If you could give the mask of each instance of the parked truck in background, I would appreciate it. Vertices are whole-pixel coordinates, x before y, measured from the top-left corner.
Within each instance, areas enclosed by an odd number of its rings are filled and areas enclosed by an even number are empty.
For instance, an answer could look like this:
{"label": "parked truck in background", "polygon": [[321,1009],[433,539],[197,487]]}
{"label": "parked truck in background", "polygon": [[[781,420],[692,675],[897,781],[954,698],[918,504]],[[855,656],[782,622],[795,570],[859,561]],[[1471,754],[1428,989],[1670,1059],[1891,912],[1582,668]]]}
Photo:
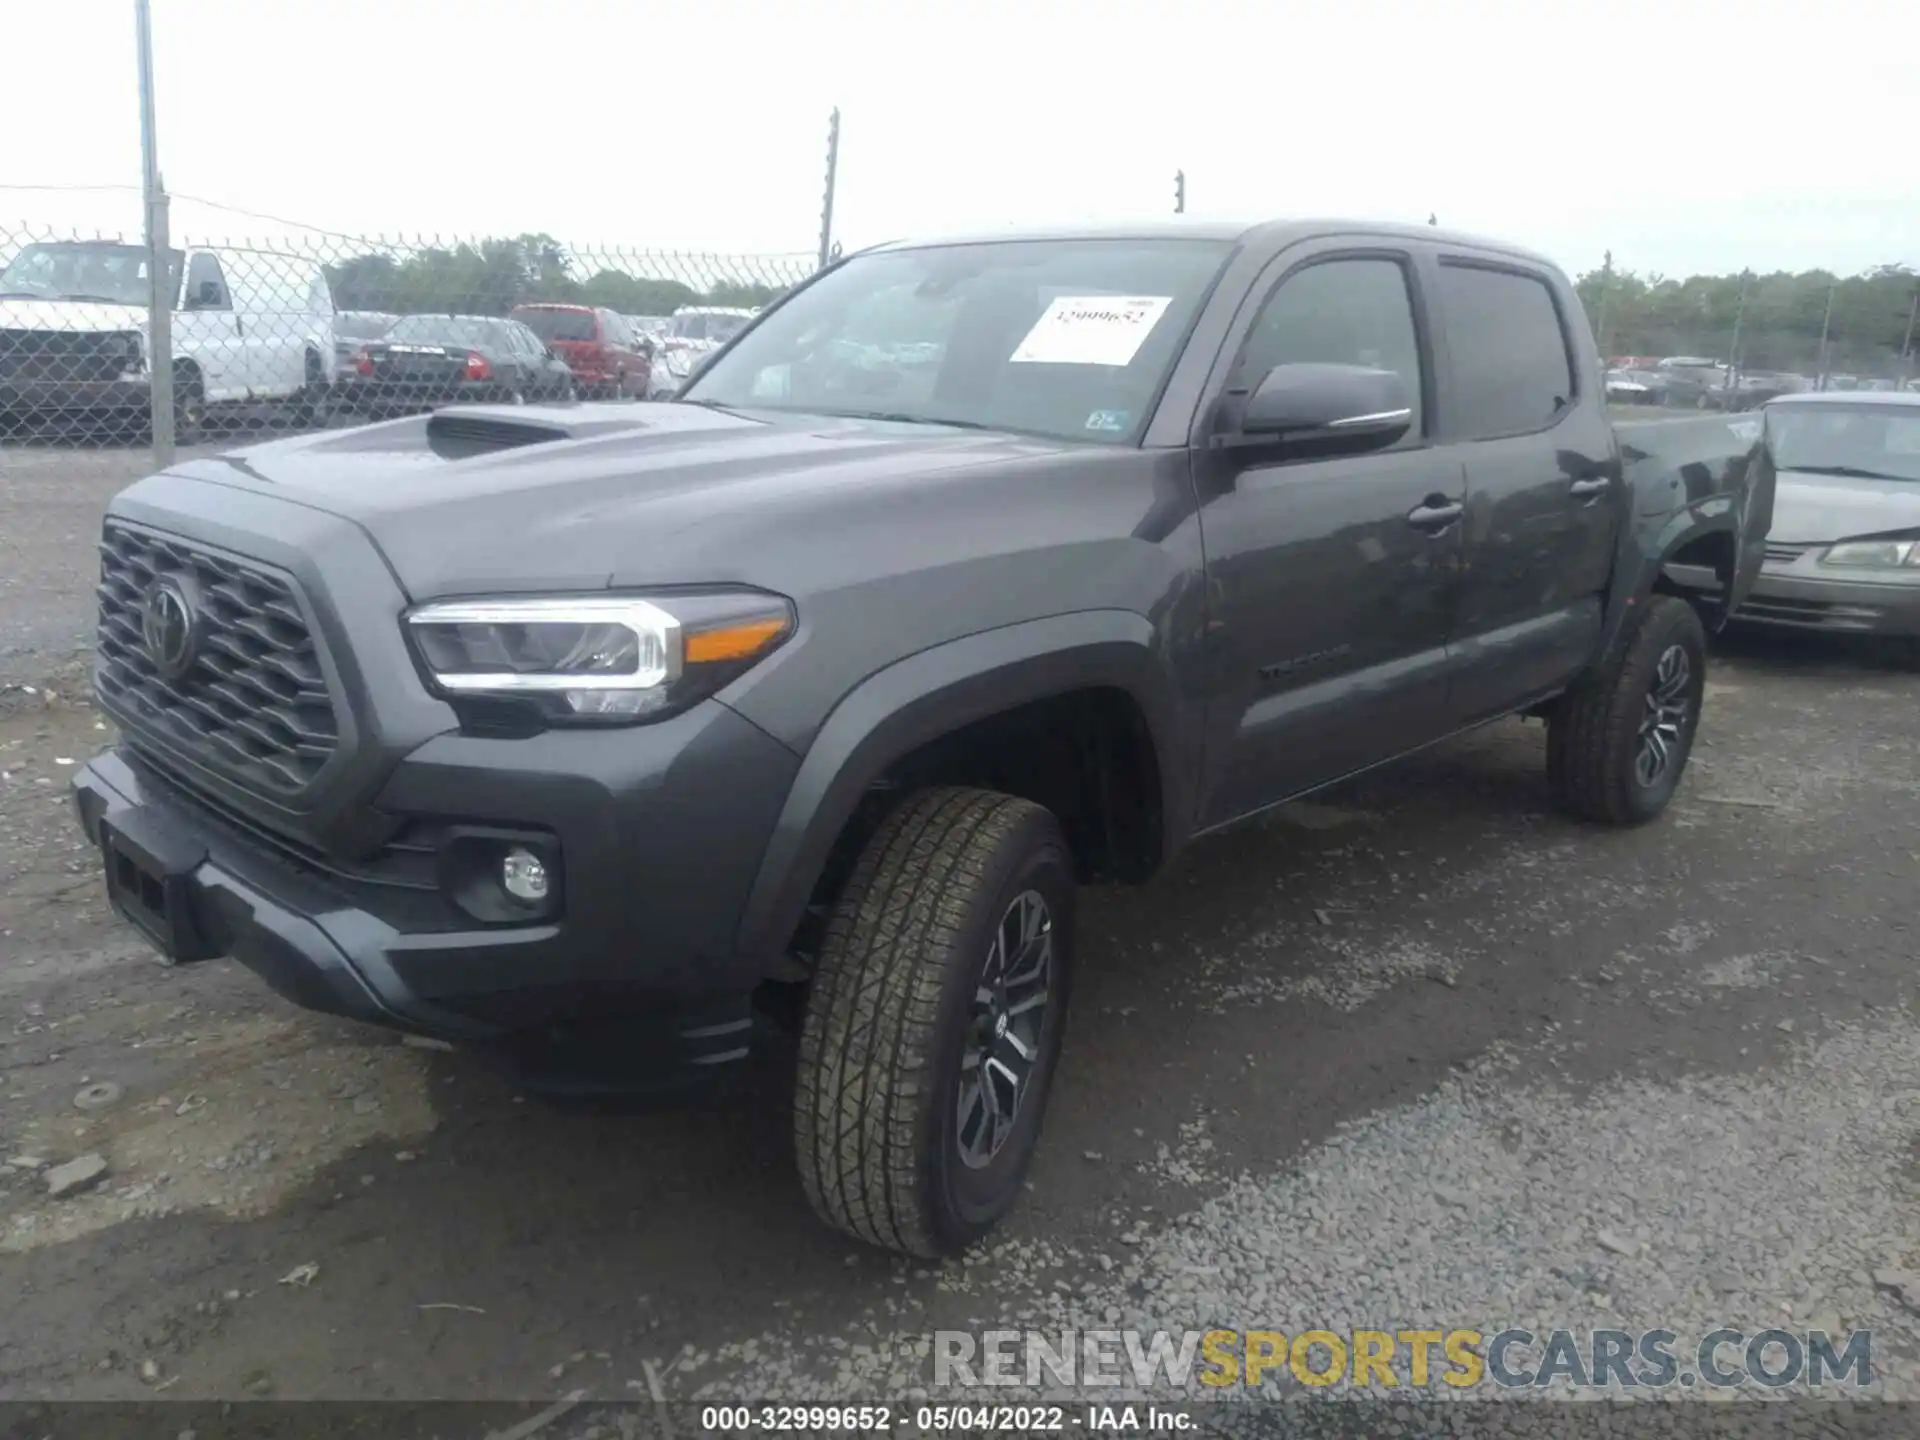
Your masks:
{"label": "parked truck in background", "polygon": [[[211,411],[266,404],[290,408],[299,424],[323,420],[336,368],[335,306],[328,280],[318,264],[297,256],[253,249],[189,247],[170,251],[172,387],[176,439],[192,441]],[[143,246],[91,239],[25,245],[0,271],[0,417],[97,418],[108,416],[142,424],[151,404],[148,250]]]}
{"label": "parked truck in background", "polygon": [[[1533,253],[1436,229],[1328,222],[1157,226],[892,244],[844,258],[782,298],[709,358],[677,401],[652,407],[471,407],[180,462],[121,493],[106,516],[95,692],[122,738],[78,774],[76,804],[120,910],[176,962],[232,955],[297,1003],[489,1052],[557,1085],[713,1076],[784,1027],[798,1037],[793,1136],[803,1187],[825,1220],[874,1244],[928,1257],[966,1246],[1012,1207],[1035,1149],[1077,965],[1077,887],[1148,879],[1194,838],[1502,716],[1544,718],[1546,782],[1571,815],[1609,825],[1653,820],[1679,786],[1702,710],[1707,634],[1752,584],[1768,526],[1770,478],[1749,420],[1717,416],[1613,428],[1592,334],[1565,275]],[[1672,562],[1715,578],[1690,601],[1662,572]]]}

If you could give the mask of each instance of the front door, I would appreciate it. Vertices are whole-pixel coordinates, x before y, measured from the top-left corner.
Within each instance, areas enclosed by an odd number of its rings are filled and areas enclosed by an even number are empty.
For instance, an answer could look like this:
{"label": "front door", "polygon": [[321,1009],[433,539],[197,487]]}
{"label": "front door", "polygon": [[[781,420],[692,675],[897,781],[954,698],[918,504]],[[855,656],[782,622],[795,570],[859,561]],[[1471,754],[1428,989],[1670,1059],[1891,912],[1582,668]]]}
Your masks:
{"label": "front door", "polygon": [[1414,419],[1407,436],[1391,449],[1347,458],[1278,459],[1243,449],[1195,449],[1217,668],[1210,727],[1210,773],[1202,825],[1224,822],[1439,737],[1454,728],[1448,701],[1448,640],[1460,559],[1464,478],[1459,456],[1430,438],[1431,360],[1417,319],[1419,292],[1410,254],[1371,246],[1363,250],[1288,251],[1269,271],[1270,285],[1221,385],[1221,393],[1255,386],[1272,365],[1301,362],[1358,364],[1397,371],[1413,399]]}

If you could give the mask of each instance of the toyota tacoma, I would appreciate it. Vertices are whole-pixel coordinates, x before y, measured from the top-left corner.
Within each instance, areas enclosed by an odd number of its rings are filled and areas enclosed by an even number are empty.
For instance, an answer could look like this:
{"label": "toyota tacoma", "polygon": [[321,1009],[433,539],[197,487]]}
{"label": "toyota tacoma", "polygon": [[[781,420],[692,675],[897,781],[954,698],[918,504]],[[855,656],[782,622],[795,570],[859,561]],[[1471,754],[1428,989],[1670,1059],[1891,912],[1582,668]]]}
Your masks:
{"label": "toyota tacoma", "polygon": [[[784,1023],[797,1040],[793,1138],[804,1189],[825,1220],[876,1245],[937,1257],[984,1235],[1013,1204],[1036,1145],[1074,977],[1076,887],[1147,879],[1194,838],[1476,726],[1518,713],[1546,720],[1545,775],[1564,807],[1585,821],[1628,825],[1657,817],[1679,785],[1702,709],[1706,634],[1746,595],[1763,553],[1772,484],[1750,420],[1713,416],[1613,428],[1590,327],[1564,273],[1536,254],[1439,230],[1343,223],[1176,224],[881,245],[836,262],[762,312],[662,406],[472,407],[180,460],[119,494],[104,519],[95,692],[119,739],[78,774],[75,801],[118,910],[176,964],[230,955],[295,1003],[492,1053],[555,1084],[674,1082],[725,1073]],[[1717,584],[1678,586],[1669,564]]]}

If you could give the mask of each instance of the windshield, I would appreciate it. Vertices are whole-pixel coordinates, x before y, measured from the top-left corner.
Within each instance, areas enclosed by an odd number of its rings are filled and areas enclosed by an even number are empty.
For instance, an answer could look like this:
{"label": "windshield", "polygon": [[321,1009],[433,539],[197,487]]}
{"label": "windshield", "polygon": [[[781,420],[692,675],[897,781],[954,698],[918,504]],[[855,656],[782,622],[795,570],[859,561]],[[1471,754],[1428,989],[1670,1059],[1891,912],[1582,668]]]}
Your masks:
{"label": "windshield", "polygon": [[417,315],[400,318],[383,337],[388,342],[431,344],[505,349],[503,322],[459,317]]}
{"label": "windshield", "polygon": [[676,316],[671,322],[669,332],[674,338],[704,341],[725,342],[743,330],[751,317],[739,315],[695,313]]}
{"label": "windshield", "polygon": [[598,338],[596,315],[590,310],[523,308],[511,311],[510,318],[525,324],[545,342],[595,342]]}
{"label": "windshield", "polygon": [[[69,299],[145,307],[150,298],[148,252],[141,246],[91,242],[32,244],[19,251],[0,273],[0,298]],[[184,253],[170,250],[174,289],[177,294]]]}
{"label": "windshield", "polygon": [[1920,405],[1872,404],[1837,405],[1804,403],[1770,406],[1766,413],[1767,437],[1777,469],[1834,473],[1854,478],[1875,478],[1920,483]]}
{"label": "windshield", "polygon": [[772,312],[696,380],[682,398],[732,406],[950,423],[1075,439],[1127,444],[1136,440],[1191,321],[1230,248],[1225,243],[1172,239],[997,242],[879,252],[855,258],[810,285]]}

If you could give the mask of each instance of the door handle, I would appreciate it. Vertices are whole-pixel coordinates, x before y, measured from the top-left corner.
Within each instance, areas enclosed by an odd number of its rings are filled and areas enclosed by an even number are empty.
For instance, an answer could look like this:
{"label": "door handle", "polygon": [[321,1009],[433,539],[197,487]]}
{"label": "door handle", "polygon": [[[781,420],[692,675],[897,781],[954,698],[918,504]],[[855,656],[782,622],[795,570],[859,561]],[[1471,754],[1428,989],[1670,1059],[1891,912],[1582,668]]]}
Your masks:
{"label": "door handle", "polygon": [[1407,513],[1406,521],[1416,528],[1435,534],[1442,532],[1461,518],[1465,508],[1462,503],[1437,495],[1431,497]]}
{"label": "door handle", "polygon": [[1570,492],[1575,498],[1588,499],[1604,494],[1610,489],[1611,481],[1605,477],[1574,480],[1570,486]]}

